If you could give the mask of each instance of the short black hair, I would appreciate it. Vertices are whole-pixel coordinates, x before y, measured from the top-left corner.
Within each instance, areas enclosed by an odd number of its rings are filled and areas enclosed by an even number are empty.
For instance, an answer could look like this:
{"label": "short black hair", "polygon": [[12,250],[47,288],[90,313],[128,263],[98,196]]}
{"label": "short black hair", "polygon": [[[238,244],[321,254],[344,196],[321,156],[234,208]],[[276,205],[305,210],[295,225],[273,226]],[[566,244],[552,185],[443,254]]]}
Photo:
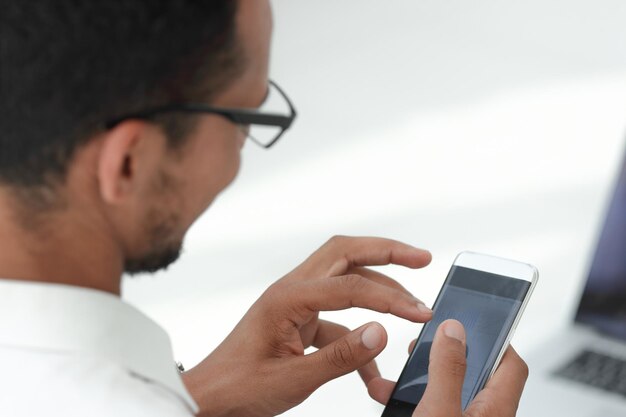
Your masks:
{"label": "short black hair", "polygon": [[[75,151],[101,130],[105,121],[113,117],[172,102],[209,100],[232,81],[242,66],[236,35],[235,19],[237,0],[36,0],[0,0],[0,184],[26,189],[46,187],[63,179]],[[182,141],[184,130],[180,116],[170,115],[162,118],[161,123],[172,145]]]}

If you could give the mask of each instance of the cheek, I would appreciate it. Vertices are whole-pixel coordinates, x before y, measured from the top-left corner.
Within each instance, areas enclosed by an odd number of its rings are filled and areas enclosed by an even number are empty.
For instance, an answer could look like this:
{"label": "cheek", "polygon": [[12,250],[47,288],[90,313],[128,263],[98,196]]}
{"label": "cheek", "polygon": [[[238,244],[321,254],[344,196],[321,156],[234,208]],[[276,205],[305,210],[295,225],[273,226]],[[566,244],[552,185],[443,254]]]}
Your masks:
{"label": "cheek", "polygon": [[232,128],[228,135],[223,135],[209,142],[200,143],[194,150],[191,156],[191,160],[186,164],[186,181],[189,185],[187,192],[187,198],[193,202],[193,215],[198,216],[208,207],[221,191],[225,189],[235,178],[240,168],[241,158],[240,142],[237,128],[235,133]]}
{"label": "cheek", "polygon": [[228,186],[234,179],[239,171],[241,159],[241,144],[240,137],[243,136],[239,129],[233,127],[228,133],[212,143],[207,145],[204,150],[204,158],[198,161],[201,171],[198,179],[210,185],[211,190],[218,193]]}

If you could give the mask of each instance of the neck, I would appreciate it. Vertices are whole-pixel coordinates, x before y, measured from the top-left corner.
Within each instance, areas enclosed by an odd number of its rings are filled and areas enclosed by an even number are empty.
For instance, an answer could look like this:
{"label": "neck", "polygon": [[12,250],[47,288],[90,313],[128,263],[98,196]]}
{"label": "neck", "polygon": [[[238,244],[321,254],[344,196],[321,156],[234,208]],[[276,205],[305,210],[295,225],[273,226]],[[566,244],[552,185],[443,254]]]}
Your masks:
{"label": "neck", "polygon": [[83,219],[80,213],[73,213],[68,209],[59,209],[44,214],[26,215],[27,211],[16,211],[15,206],[5,192],[0,194],[0,261],[0,278],[18,280],[65,284],[96,289],[119,295],[123,268],[123,256],[113,239],[105,233],[106,227],[100,227],[96,219]]}

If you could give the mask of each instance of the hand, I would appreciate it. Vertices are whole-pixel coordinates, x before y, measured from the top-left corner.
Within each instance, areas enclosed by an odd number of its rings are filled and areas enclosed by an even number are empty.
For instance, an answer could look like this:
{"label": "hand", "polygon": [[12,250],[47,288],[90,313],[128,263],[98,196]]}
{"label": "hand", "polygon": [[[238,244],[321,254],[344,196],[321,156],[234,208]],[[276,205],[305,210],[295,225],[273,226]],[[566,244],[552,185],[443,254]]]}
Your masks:
{"label": "hand", "polygon": [[[414,417],[511,417],[515,416],[528,373],[528,368],[512,347],[508,348],[497,370],[482,391],[481,390],[463,413],[461,406],[461,393],[466,367],[466,356],[465,333],[462,325],[454,320],[447,320],[440,325],[435,336],[430,354],[429,371],[429,381],[423,397],[412,416]],[[376,389],[379,401],[386,403],[395,384],[376,377],[370,385]]]}
{"label": "hand", "polygon": [[[197,366],[183,374],[184,382],[201,408],[200,415],[222,416],[239,415],[263,417],[277,415],[299,404],[325,382],[358,369],[366,384],[380,376],[373,360],[386,346],[386,333],[380,324],[370,323],[352,331],[340,325],[318,319],[319,312],[359,307],[391,314],[416,322],[424,322],[432,319],[432,312],[394,280],[365,267],[373,265],[397,264],[412,268],[425,267],[431,260],[431,253],[394,241],[385,239],[334,237],[297,268],[268,288],[219,347]],[[318,348],[316,352],[305,355],[304,350],[311,345]]]}

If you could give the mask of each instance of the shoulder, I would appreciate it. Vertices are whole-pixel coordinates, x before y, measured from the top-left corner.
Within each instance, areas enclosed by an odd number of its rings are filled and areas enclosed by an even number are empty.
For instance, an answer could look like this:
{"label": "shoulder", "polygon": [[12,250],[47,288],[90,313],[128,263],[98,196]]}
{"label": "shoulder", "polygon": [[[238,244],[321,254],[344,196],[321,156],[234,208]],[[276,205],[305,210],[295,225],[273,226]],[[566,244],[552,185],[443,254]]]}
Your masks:
{"label": "shoulder", "polygon": [[12,350],[0,358],[0,364],[5,370],[0,377],[0,392],[7,395],[0,396],[0,415],[9,415],[17,417],[39,415],[71,417],[88,415],[95,417],[105,416],[134,417],[189,417],[193,415],[181,398],[165,387],[132,374],[115,363],[96,358]]}
{"label": "shoulder", "polygon": [[168,389],[160,385],[140,378],[121,371],[117,377],[114,386],[110,386],[106,397],[93,390],[90,397],[90,403],[108,411],[102,415],[129,416],[172,417],[192,417],[193,415],[181,398]]}

